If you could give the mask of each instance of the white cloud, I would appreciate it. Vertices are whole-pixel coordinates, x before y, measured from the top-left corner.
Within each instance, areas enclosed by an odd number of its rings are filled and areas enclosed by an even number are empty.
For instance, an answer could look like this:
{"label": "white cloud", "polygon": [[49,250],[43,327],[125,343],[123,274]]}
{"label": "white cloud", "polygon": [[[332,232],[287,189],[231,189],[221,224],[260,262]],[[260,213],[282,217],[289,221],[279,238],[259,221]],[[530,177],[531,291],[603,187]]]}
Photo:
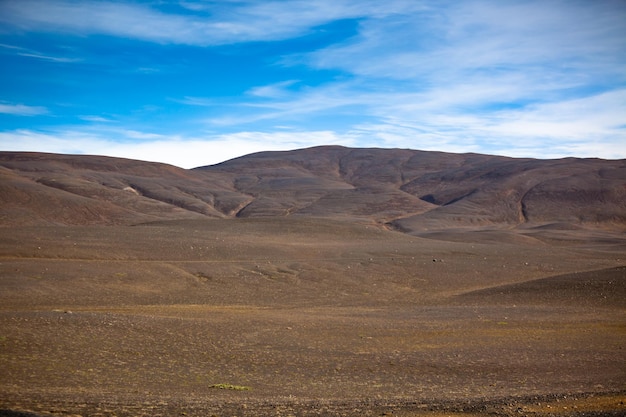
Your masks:
{"label": "white cloud", "polygon": [[0,114],[6,114],[22,116],[33,116],[40,115],[48,113],[48,111],[45,107],[37,106],[31,106],[20,104],[8,104],[0,103]]}
{"label": "white cloud", "polygon": [[80,119],[85,121],[97,123],[109,123],[113,121],[113,120],[105,118],[105,117],[94,115],[85,115],[83,116],[79,116]]}
{"label": "white cloud", "polygon": [[571,72],[581,65],[587,69],[597,66],[603,71],[622,72],[614,65],[624,61],[620,53],[626,46],[626,31],[623,24],[626,14],[626,8],[615,2],[505,2],[465,1],[452,6],[434,2],[425,2],[431,7],[408,14],[384,16],[376,19],[366,19],[361,22],[358,36],[341,44],[331,46],[311,55],[308,62],[321,68],[342,68],[350,73],[373,77],[401,79],[418,79],[422,82],[445,82],[460,76],[491,76],[500,72],[534,71],[538,74],[549,72],[542,65],[560,63],[550,69],[562,73]]}
{"label": "white cloud", "polygon": [[207,107],[220,105],[220,102],[217,100],[212,98],[198,97],[186,96],[181,99],[172,99],[172,101],[182,104],[188,105],[195,106]]}
{"label": "white cloud", "polygon": [[[119,131],[114,135],[115,130],[97,133],[91,131],[69,130],[44,133],[25,129],[8,132],[0,132],[0,148],[5,151],[31,151],[56,153],[101,155],[167,163],[186,168],[191,168],[213,164],[254,152],[273,150],[288,150],[332,143],[353,147],[356,143],[351,135],[342,136],[330,131],[320,131],[240,132],[231,134],[209,135],[199,138],[194,138],[160,135],[145,132],[129,131]],[[127,139],[138,137],[144,139],[138,142]],[[117,136],[119,140],[110,140],[112,136]]]}
{"label": "white cloud", "polygon": [[552,137],[567,137],[580,140],[613,134],[617,136],[621,133],[623,140],[622,149],[626,152],[626,89],[622,89],[587,97],[551,103],[538,104],[522,111],[514,111],[504,112],[495,120],[499,122],[496,126],[487,127],[496,133],[512,136],[540,136],[545,138]]}
{"label": "white cloud", "polygon": [[163,42],[173,39],[183,39],[189,31],[186,19],[178,16],[170,16],[154,11],[149,8],[131,4],[88,1],[84,2],[66,1],[23,0],[18,2],[9,1],[0,3],[0,15],[5,24],[11,25],[30,30],[43,31],[57,30],[80,34],[107,34]]}
{"label": "white cloud", "polygon": [[410,98],[404,97],[408,102],[403,104],[401,96],[388,111],[381,115],[382,123],[359,126],[362,135],[380,138],[384,144],[431,150],[439,150],[453,152],[478,152],[520,157],[551,158],[570,156],[600,157],[610,159],[626,158],[626,90],[618,90],[588,97],[545,103],[540,103],[518,109],[505,109],[483,113],[456,111],[439,112],[440,107],[412,106]]}
{"label": "white cloud", "polygon": [[[322,119],[348,114],[345,108],[353,108],[352,112],[364,115],[352,127],[345,125],[343,131],[350,132],[358,141],[359,146],[403,147],[454,152],[478,152],[531,157],[547,157],[547,147],[555,150],[549,156],[599,156],[607,158],[626,158],[626,90],[609,91],[589,96],[515,104],[514,99],[525,86],[522,82],[516,86],[513,77],[508,85],[455,85],[447,89],[420,92],[380,91],[365,92],[348,84],[331,85],[299,92],[275,94],[260,102],[242,104],[237,113],[211,118],[208,122],[214,126],[240,126],[247,124],[293,121],[297,122],[299,116],[310,117],[316,115]],[[606,143],[606,146],[584,146],[584,143]],[[586,151],[577,155],[573,150]]]}
{"label": "white cloud", "polygon": [[576,3],[544,2],[497,2],[470,1],[456,3],[455,7],[433,7],[428,10],[405,15],[363,20],[357,37],[301,57],[304,62],[322,69],[340,69],[357,76],[362,83],[379,84],[386,88],[422,96],[445,111],[444,101],[453,107],[473,102],[478,107],[493,103],[561,100],[581,89],[598,88],[605,89],[612,84],[625,84],[626,78],[624,71],[626,43],[626,8],[611,2]]}
{"label": "white cloud", "polygon": [[293,121],[306,124],[310,118],[322,114],[337,116],[340,108],[346,108],[351,106],[368,104],[365,94],[352,90],[349,83],[328,84],[314,88],[303,87],[291,90],[287,87],[294,85],[296,81],[286,81],[265,86],[259,86],[248,91],[243,101],[224,106],[225,112],[219,112],[203,119],[206,124],[218,127],[248,125],[265,121],[275,121],[280,124],[289,123]]}
{"label": "white cloud", "polygon": [[76,58],[58,57],[47,55],[36,53],[32,53],[20,52],[22,53],[18,53],[18,55],[26,57],[28,57],[45,60],[54,62],[65,63],[79,62],[81,60]]}
{"label": "white cloud", "polygon": [[[385,145],[458,151],[470,151],[536,157],[576,155],[626,158],[626,100],[622,89],[625,84],[626,51],[626,7],[616,2],[499,2],[469,1],[441,7],[434,2],[424,3],[433,6],[411,14],[386,16],[362,20],[358,37],[297,58],[302,62],[324,69],[341,69],[355,76],[349,83],[329,89],[319,88],[307,96],[322,104],[326,93],[331,100],[341,97],[362,108],[369,120],[355,128],[363,132],[369,131]],[[294,99],[297,108],[305,99]],[[281,100],[282,107],[294,108]],[[292,57],[288,62],[299,62]]]}
{"label": "white cloud", "polygon": [[[60,63],[69,63],[78,62],[82,60],[78,58],[74,58],[55,56],[51,55],[42,53],[31,49],[5,44],[0,44],[0,48],[7,50],[14,51],[17,55],[32,58],[40,59],[42,60]],[[0,2],[0,11],[3,5]]]}
{"label": "white cloud", "polygon": [[284,97],[289,93],[286,90],[286,88],[297,83],[297,80],[287,80],[281,82],[263,86],[259,86],[252,89],[247,93],[254,96],[266,98],[280,98]]}
{"label": "white cloud", "polygon": [[286,39],[308,32],[312,28],[338,19],[355,18],[371,15],[376,16],[397,12],[416,7],[405,1],[393,0],[383,3],[372,0],[357,2],[346,0],[320,0],[265,1],[211,2],[203,3],[183,2],[190,14],[169,14],[161,12],[156,8],[134,3],[60,0],[21,0],[0,2],[0,20],[7,24],[29,30],[44,31],[53,30],[81,34],[102,34],[146,40],[151,42],[199,45],[214,45],[250,41],[262,41]]}

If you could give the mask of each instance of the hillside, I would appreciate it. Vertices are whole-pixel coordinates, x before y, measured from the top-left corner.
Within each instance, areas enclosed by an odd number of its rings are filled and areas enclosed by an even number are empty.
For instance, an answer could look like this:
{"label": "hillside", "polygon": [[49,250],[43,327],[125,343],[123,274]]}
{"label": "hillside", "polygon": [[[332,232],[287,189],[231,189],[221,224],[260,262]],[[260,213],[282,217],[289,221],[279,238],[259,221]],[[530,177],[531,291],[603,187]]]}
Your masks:
{"label": "hillside", "polygon": [[335,146],[326,146],[283,152],[264,152],[245,156],[215,165],[186,170],[164,164],[105,157],[30,153],[0,152],[0,225],[75,224],[131,224],[168,219],[219,218],[300,215],[320,217],[349,218],[381,223],[406,231],[474,226],[507,227],[550,224],[620,228],[626,227],[626,161],[570,158],[555,160],[520,159],[476,154],[456,154],[396,149],[353,149]]}

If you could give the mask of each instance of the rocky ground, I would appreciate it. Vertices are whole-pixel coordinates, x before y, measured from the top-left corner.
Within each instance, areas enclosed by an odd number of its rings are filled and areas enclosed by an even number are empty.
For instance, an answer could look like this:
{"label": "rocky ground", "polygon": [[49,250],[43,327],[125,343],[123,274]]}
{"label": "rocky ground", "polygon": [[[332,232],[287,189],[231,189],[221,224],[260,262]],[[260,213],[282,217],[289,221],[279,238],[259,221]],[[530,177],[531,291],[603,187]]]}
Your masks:
{"label": "rocky ground", "polygon": [[610,231],[473,230],[409,235],[368,223],[292,218],[168,221],[134,226],[6,227],[0,236],[0,416],[54,415],[109,416],[382,416],[476,416],[480,415],[589,416],[626,415],[626,263],[623,237]]}

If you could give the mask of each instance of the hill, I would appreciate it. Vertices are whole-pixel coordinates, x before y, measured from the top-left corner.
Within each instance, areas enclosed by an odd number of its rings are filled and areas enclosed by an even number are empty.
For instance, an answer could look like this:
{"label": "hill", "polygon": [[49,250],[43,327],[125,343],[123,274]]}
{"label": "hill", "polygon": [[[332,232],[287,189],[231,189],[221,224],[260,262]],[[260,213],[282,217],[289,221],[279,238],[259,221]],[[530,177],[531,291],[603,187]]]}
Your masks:
{"label": "hill", "polygon": [[580,226],[623,229],[626,225],[626,161],[570,158],[554,160],[520,159],[478,154],[457,154],[399,149],[354,149],[335,146],[326,146],[283,152],[265,152],[248,155],[219,164],[187,170],[164,164],[98,156],[8,152],[0,152],[0,225],[70,224],[77,225],[104,224],[134,224],[158,220],[212,218],[285,216],[289,215],[352,219],[378,223],[408,232],[480,226],[503,228],[554,225],[567,228]]}

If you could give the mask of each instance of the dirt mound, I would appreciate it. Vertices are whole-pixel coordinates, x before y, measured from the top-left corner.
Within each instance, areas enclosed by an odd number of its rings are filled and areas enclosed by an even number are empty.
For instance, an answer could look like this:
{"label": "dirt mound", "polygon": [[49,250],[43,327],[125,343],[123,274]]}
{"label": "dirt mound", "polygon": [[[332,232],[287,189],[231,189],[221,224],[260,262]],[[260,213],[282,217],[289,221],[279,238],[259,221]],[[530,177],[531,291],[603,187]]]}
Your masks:
{"label": "dirt mound", "polygon": [[518,305],[523,304],[566,305],[581,305],[603,307],[626,308],[626,267],[612,268],[560,275],[513,284],[492,287],[465,293],[456,297],[461,301],[470,303]]}

